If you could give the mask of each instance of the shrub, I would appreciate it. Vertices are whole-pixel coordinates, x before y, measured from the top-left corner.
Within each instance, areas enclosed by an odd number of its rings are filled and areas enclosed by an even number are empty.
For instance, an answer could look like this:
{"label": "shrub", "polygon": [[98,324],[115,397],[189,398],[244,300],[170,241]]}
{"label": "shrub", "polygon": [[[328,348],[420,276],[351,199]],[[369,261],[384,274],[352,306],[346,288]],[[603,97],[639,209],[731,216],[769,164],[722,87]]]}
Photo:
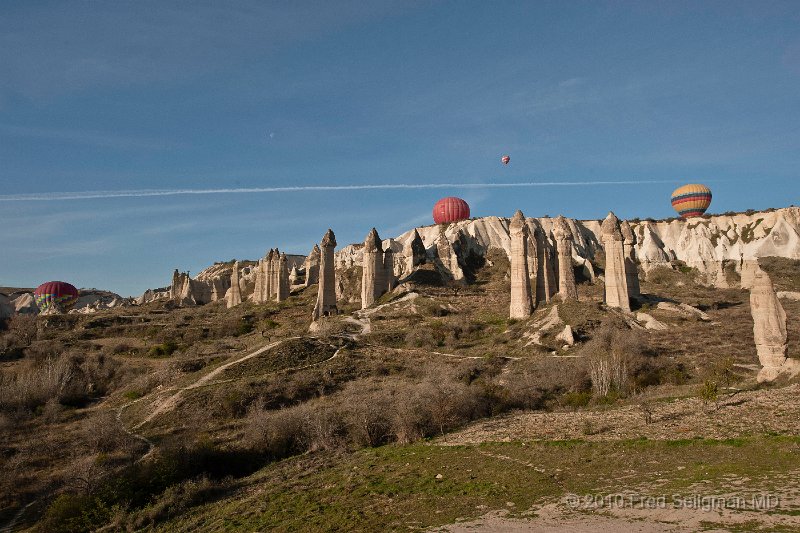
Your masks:
{"label": "shrub", "polygon": [[49,358],[42,362],[31,361],[22,368],[13,373],[0,375],[0,410],[13,411],[21,409],[33,410],[38,406],[44,405],[47,401],[53,398],[64,404],[81,404],[88,396],[88,383],[84,374],[71,358],[67,356],[62,356],[58,358]]}
{"label": "shrub", "polygon": [[589,353],[588,362],[592,387],[597,395],[603,397],[608,396],[612,390],[625,394],[630,388],[633,375],[632,369],[640,363],[642,355],[641,341],[635,333],[622,323],[606,322],[585,348]]}
{"label": "shrub", "polygon": [[178,344],[173,341],[167,341],[163,343],[152,347],[148,352],[148,356],[153,358],[168,357],[172,355],[178,348]]}
{"label": "shrub", "polygon": [[719,390],[717,382],[710,380],[706,380],[701,387],[699,395],[703,401],[704,405],[707,406],[712,402],[716,408],[718,398]]}

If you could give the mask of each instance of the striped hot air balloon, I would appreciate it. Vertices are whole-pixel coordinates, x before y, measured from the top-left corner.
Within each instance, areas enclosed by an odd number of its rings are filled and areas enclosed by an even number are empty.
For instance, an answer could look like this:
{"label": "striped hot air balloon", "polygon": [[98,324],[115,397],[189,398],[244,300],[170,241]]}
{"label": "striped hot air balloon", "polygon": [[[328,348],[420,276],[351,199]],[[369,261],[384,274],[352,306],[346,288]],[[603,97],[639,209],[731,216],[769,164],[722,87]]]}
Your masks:
{"label": "striped hot air balloon", "polygon": [[66,312],[74,306],[79,296],[78,290],[71,284],[59,281],[51,281],[40,285],[34,292],[34,299],[41,312],[53,310],[62,312]]}
{"label": "striped hot air balloon", "polygon": [[470,218],[470,209],[468,204],[462,199],[455,197],[447,197],[441,199],[434,205],[433,212],[433,219],[436,224],[442,224],[454,222]]}
{"label": "striped hot air balloon", "polygon": [[510,161],[510,156],[508,155],[504,155],[501,157],[501,161],[504,165],[508,165],[508,164]]}
{"label": "striped hot air balloon", "polygon": [[671,200],[672,206],[682,218],[689,218],[703,215],[711,203],[712,197],[711,189],[701,184],[687,184],[677,189],[672,193]]}

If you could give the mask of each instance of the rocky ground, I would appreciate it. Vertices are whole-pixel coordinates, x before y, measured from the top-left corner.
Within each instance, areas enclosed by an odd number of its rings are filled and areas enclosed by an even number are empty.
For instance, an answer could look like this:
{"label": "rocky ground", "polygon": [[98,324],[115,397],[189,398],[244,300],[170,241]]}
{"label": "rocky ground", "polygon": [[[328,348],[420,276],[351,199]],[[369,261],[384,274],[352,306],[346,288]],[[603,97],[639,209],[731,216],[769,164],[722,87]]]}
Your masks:
{"label": "rocky ground", "polygon": [[[591,441],[607,441],[644,438],[662,440],[708,438],[713,439],[728,439],[767,433],[800,435],[800,384],[756,390],[723,391],[717,401],[706,401],[697,397],[655,397],[644,395],[634,403],[573,411],[513,413],[478,422],[439,439],[442,444],[455,445],[526,440],[558,440],[581,439]],[[689,388],[676,388],[673,392],[677,394],[690,394]]]}

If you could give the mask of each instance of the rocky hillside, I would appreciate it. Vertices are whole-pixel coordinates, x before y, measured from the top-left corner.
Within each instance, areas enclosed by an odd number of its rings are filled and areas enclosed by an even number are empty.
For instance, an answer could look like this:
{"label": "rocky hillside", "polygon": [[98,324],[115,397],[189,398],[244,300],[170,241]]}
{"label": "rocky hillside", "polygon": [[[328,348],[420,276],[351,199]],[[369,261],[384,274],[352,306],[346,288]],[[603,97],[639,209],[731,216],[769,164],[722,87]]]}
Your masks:
{"label": "rocky hillside", "polygon": [[[658,221],[633,219],[629,222],[636,238],[636,255],[643,272],[678,261],[699,271],[701,282],[720,288],[737,287],[743,261],[763,257],[778,257],[800,260],[800,208],[789,207],[773,210]],[[410,273],[411,243],[416,232],[421,236],[428,257],[446,279],[463,280],[470,261],[485,259],[490,250],[502,250],[507,256],[510,252],[509,219],[492,216],[467,220],[447,225],[431,225],[412,229],[398,236],[383,241],[383,250],[393,250],[395,274],[400,278]],[[594,279],[598,265],[603,263],[595,259],[602,250],[600,239],[600,220],[566,220],[574,240],[573,263],[582,268],[585,278]],[[223,299],[229,284],[232,262],[218,262],[200,272],[190,281],[198,303]],[[362,265],[362,242],[341,247],[335,253],[336,267],[341,273]],[[553,230],[554,218],[526,218],[531,235],[541,234],[545,248],[554,253]],[[239,263],[242,294],[245,298],[252,294],[255,280],[254,261],[243,260]],[[147,290],[136,302],[140,304],[171,297],[169,287]],[[288,254],[289,270],[294,269],[302,276],[304,272],[304,256]]]}
{"label": "rocky hillside", "polygon": [[[101,310],[132,305],[132,300],[108,291],[93,289],[81,289],[79,298],[74,307],[70,312],[84,314],[90,314]],[[11,288],[4,292],[0,292],[0,318],[7,318],[16,313],[25,314],[38,314],[39,310],[34,299],[33,291],[29,289],[15,289]]]}
{"label": "rocky hillside", "polygon": [[[681,261],[702,273],[707,283],[723,288],[731,285],[725,271],[740,273],[742,260],[770,257],[800,259],[800,208],[789,207],[775,210],[662,221],[634,220],[629,221],[636,237],[636,255],[644,272],[674,261]],[[424,243],[430,258],[442,257],[442,250],[450,250],[461,263],[470,255],[485,256],[489,249],[498,249],[510,254],[509,218],[485,217],[458,222],[445,226],[432,225],[416,228]],[[602,248],[600,241],[600,220],[567,220],[574,239],[574,262],[588,266]],[[410,230],[395,238],[384,241],[384,249],[390,246],[395,253],[397,273],[401,274],[415,230]],[[361,244],[345,246],[336,253],[339,268],[361,264]],[[553,218],[527,218],[531,233],[537,230],[542,231],[552,243]]]}

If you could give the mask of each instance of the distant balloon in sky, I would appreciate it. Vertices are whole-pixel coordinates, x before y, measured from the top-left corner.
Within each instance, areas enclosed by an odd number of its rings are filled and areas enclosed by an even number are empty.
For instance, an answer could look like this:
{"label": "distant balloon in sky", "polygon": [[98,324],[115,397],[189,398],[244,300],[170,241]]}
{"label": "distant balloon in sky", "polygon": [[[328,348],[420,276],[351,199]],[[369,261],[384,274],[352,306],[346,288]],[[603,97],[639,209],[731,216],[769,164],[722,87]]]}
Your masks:
{"label": "distant balloon in sky", "polygon": [[695,217],[703,215],[710,205],[712,198],[711,190],[707,187],[701,184],[687,184],[677,189],[672,193],[671,200],[672,206],[682,218],[686,218]]}
{"label": "distant balloon in sky", "polygon": [[447,197],[439,200],[435,205],[433,209],[433,219],[436,224],[444,224],[467,219],[470,217],[470,208],[465,200],[455,197]]}
{"label": "distant balloon in sky", "polygon": [[79,296],[78,290],[71,284],[59,281],[53,281],[42,284],[34,290],[34,299],[41,312],[51,311],[66,312],[74,306]]}
{"label": "distant balloon in sky", "polygon": [[507,165],[510,161],[510,156],[508,155],[503,155],[501,158],[501,162],[505,165]]}

